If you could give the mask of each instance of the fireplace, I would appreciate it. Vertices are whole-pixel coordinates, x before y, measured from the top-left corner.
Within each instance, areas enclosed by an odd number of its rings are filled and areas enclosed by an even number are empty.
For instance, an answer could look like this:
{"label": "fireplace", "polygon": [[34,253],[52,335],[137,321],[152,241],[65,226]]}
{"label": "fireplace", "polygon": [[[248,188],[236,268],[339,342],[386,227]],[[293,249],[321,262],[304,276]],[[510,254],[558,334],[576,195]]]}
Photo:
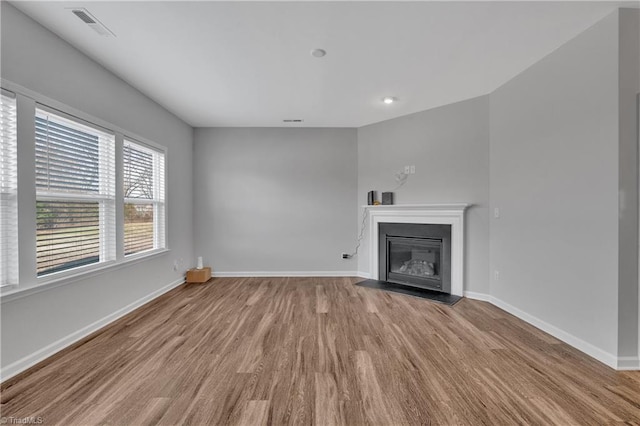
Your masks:
{"label": "fireplace", "polygon": [[[465,230],[464,221],[465,211],[472,204],[460,203],[450,204],[418,204],[367,206],[362,207],[368,211],[369,219],[368,243],[369,253],[369,261],[363,265],[367,268],[365,273],[367,277],[376,280],[385,280],[385,275],[380,273],[380,259],[379,240],[386,241],[386,237],[379,236],[379,225],[387,223],[394,224],[415,224],[446,225],[450,227],[450,279],[450,294],[459,296],[463,296],[464,290],[464,252]],[[443,282],[442,289],[446,288]]]}
{"label": "fireplace", "polygon": [[379,223],[378,241],[379,245],[378,251],[379,279],[388,282],[444,292],[451,293],[451,225],[439,224],[393,223]]}

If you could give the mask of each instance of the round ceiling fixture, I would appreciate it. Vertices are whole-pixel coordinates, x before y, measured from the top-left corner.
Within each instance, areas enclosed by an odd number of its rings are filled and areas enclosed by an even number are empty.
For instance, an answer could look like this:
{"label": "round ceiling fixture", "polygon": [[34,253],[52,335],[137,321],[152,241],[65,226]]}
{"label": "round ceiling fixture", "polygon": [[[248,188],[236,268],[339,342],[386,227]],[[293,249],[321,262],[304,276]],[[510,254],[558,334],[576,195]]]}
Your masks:
{"label": "round ceiling fixture", "polygon": [[385,96],[382,100],[383,103],[388,105],[392,104],[397,101],[397,98],[388,96],[386,98]]}
{"label": "round ceiling fixture", "polygon": [[318,48],[311,51],[311,55],[317,58],[320,58],[325,56],[326,55],[326,51]]}

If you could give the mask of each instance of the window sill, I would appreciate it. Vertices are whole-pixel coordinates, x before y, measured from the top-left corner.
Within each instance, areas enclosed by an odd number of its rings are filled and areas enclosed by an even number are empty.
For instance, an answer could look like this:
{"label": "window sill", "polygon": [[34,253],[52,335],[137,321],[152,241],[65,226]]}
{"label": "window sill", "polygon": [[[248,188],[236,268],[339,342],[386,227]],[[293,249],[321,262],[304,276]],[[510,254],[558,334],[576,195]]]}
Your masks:
{"label": "window sill", "polygon": [[114,261],[96,265],[88,269],[71,273],[59,273],[64,275],[53,274],[49,276],[38,278],[35,284],[25,287],[19,285],[7,286],[0,294],[0,302],[2,304],[61,286],[123,268],[147,260],[162,256],[170,252],[170,249],[160,249],[129,256],[118,262]]}

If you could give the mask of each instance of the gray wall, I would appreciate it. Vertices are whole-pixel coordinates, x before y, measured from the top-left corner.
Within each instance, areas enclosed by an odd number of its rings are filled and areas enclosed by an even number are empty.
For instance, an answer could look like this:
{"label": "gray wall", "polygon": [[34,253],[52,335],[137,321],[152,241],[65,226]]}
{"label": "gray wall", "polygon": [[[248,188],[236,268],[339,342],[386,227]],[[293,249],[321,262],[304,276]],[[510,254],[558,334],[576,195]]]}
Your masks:
{"label": "gray wall", "polygon": [[638,175],[638,94],[640,90],[640,10],[620,9],[619,79],[619,180],[620,202],[619,227],[619,291],[618,295],[619,305],[618,356],[638,356],[638,334],[639,330],[638,315]]}
{"label": "gray wall", "polygon": [[[68,105],[167,147],[168,198],[167,202],[168,238],[170,253],[16,300],[2,304],[1,316],[2,328],[2,364],[3,368],[107,316],[141,298],[181,278],[185,270],[173,272],[173,259],[184,258],[187,267],[192,262],[192,176],[184,170],[190,170],[192,162],[192,129],[187,125],[23,14],[7,3],[2,1],[2,35],[1,40],[2,78]],[[30,278],[20,277],[23,284]]]}
{"label": "gray wall", "polygon": [[[488,270],[489,250],[489,99],[487,95],[469,100],[363,127],[358,129],[358,206],[366,205],[366,192],[377,189],[379,198],[381,192],[392,190],[395,186],[394,173],[403,170],[405,165],[416,165],[415,174],[411,175],[405,185],[395,191],[395,203],[402,204],[464,202],[474,204],[466,213],[465,244],[465,291],[489,294]],[[358,262],[359,271],[369,271],[369,240],[364,240]]]}
{"label": "gray wall", "polygon": [[195,250],[217,273],[232,272],[303,272],[316,271],[325,273],[356,270],[355,260],[341,260],[341,253],[351,251],[354,245],[356,231],[354,225],[357,177],[356,164],[356,129],[272,128],[216,128],[212,129],[196,129],[194,146],[195,220]]}
{"label": "gray wall", "polygon": [[491,295],[611,354],[617,354],[618,284],[618,22],[616,12],[555,51],[491,94],[491,144],[490,151],[491,173],[491,206],[501,208],[501,218],[491,220],[491,270],[500,270],[499,280],[491,279]]}

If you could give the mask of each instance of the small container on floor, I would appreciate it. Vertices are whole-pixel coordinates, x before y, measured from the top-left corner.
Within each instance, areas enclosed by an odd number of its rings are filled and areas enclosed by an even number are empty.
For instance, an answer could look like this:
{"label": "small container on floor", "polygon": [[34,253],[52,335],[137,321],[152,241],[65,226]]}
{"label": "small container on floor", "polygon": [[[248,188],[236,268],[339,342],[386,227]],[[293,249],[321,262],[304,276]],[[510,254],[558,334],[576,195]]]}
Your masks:
{"label": "small container on floor", "polygon": [[186,278],[186,283],[204,283],[208,281],[211,277],[211,267],[204,267],[201,269],[191,269],[187,271]]}

